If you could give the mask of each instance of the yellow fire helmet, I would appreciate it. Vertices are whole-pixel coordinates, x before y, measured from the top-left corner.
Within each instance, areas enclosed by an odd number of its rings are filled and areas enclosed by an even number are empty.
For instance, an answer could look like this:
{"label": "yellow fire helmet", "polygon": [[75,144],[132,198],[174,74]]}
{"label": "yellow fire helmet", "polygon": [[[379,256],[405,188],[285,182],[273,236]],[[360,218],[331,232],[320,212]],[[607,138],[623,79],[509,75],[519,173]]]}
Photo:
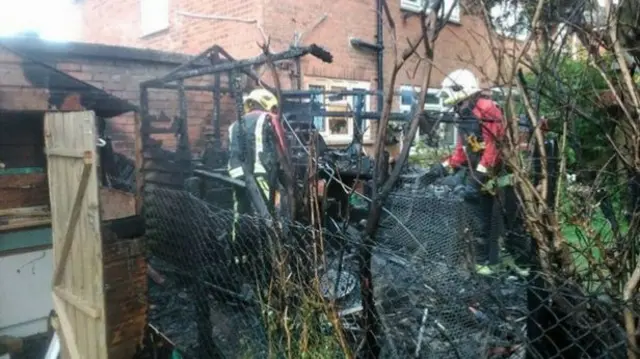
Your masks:
{"label": "yellow fire helmet", "polygon": [[266,111],[273,111],[274,107],[277,109],[278,107],[278,102],[276,96],[269,91],[265,89],[256,89],[251,91],[249,95],[244,98],[244,108],[245,112],[249,112],[257,107],[259,107]]}

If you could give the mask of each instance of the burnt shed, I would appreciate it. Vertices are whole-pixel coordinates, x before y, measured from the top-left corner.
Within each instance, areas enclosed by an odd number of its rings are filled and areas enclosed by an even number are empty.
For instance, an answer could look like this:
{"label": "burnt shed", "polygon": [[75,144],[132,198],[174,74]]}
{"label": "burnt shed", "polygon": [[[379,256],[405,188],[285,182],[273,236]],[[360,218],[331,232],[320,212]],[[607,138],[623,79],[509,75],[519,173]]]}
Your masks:
{"label": "burnt shed", "polygon": [[[135,128],[135,116],[122,115],[137,111],[137,107],[131,103],[57,69],[41,59],[24,53],[0,40],[0,262],[7,258],[27,259],[29,254],[37,252],[48,258],[64,249],[49,250],[67,236],[60,234],[60,226],[53,242],[50,193],[62,193],[61,182],[71,188],[81,188],[80,176],[69,172],[69,181],[54,180],[56,171],[52,171],[50,189],[48,173],[48,165],[53,170],[51,147],[47,150],[46,145],[54,136],[47,136],[44,117],[52,118],[51,113],[60,112],[79,113],[71,119],[87,117],[94,119],[97,148],[95,164],[97,168],[102,239],[97,250],[101,252],[100,263],[93,263],[93,271],[102,273],[103,296],[92,303],[105,314],[99,316],[106,331],[106,348],[109,358],[131,357],[142,337],[146,323],[146,264],[143,253],[142,226],[138,223],[135,202],[137,165],[136,159],[114,152],[105,133],[107,122],[113,118],[131,118],[130,128]],[[37,282],[28,282],[18,275],[0,277],[0,282],[13,290],[0,305],[0,312],[17,314],[0,322],[0,329],[12,328],[40,319],[42,311],[51,312],[51,301],[35,301],[26,311],[22,305],[26,300],[24,287],[37,286],[39,293],[50,292],[54,283],[54,294],[62,290],[51,279],[56,277],[52,265],[29,276],[38,278]],[[74,133],[88,133],[94,125],[78,122],[78,126],[68,125],[75,122],[61,121],[55,131],[65,134],[67,139],[52,149],[76,148],[80,145]],[[76,298],[85,293],[77,288],[62,288],[67,291],[63,299],[68,308],[83,307],[69,298]],[[26,346],[43,332],[35,335],[11,334],[22,338]],[[79,195],[71,191],[72,195],[59,197],[69,202],[56,208],[67,207]],[[57,151],[55,157],[74,157]],[[60,316],[57,307],[54,315],[49,313],[51,319]],[[72,326],[81,327],[77,318]],[[88,117],[86,111],[93,111]]]}
{"label": "burnt shed", "polygon": [[100,89],[64,73],[38,60],[23,54],[6,45],[0,45],[0,232],[4,232],[49,225],[49,201],[43,123],[45,113],[53,111],[68,111],[91,110],[96,113],[99,136],[104,130],[106,119],[137,110],[135,106]]}

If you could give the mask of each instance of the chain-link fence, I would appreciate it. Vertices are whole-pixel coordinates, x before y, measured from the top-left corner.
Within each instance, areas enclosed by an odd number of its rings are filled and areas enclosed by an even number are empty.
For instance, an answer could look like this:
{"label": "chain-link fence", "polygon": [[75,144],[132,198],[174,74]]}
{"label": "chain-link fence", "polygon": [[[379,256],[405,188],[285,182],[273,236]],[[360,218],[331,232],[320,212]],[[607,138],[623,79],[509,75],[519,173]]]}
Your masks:
{"label": "chain-link fence", "polygon": [[[636,334],[627,332],[637,318],[614,292],[595,289],[588,283],[598,275],[606,279],[611,273],[593,271],[579,275],[548,266],[530,232],[531,220],[524,216],[521,195],[507,182],[494,181],[494,189],[471,196],[459,191],[460,186],[439,184],[425,168],[418,167],[404,173],[387,198],[372,243],[366,236],[371,198],[371,163],[361,157],[362,148],[356,140],[345,150],[330,149],[312,140],[313,101],[298,100],[295,124],[283,121],[294,178],[270,177],[267,168],[266,189],[243,167],[241,176],[232,179],[227,147],[230,137],[248,159],[268,168],[276,157],[259,157],[273,148],[267,142],[271,133],[246,118],[241,100],[249,74],[238,76],[252,61],[173,72],[168,77],[148,83],[142,94],[144,167],[143,209],[151,281],[149,288],[149,321],[183,356],[193,358],[306,358],[371,357],[364,351],[372,349],[372,337],[381,350],[381,358],[626,358],[627,344]],[[558,168],[559,156],[556,141],[547,141],[548,168]],[[207,88],[213,92],[206,116],[197,112]],[[216,85],[208,88],[205,81],[186,82],[209,70]],[[541,167],[534,150],[528,174],[536,177]],[[558,176],[552,171],[546,179],[552,198]],[[368,308],[366,293],[373,287],[374,308]],[[463,182],[470,174],[462,169],[454,177]],[[286,156],[276,159],[285,173]],[[264,126],[272,130],[277,126],[265,119]],[[232,73],[219,74],[220,67]],[[548,208],[561,207],[549,201]]]}
{"label": "chain-link fence", "polygon": [[[623,325],[624,305],[600,293],[589,293],[564,278],[554,277],[555,289],[551,290],[549,279],[538,274],[531,239],[513,224],[514,194],[504,189],[487,204],[462,199],[443,187],[429,185],[424,172],[415,171],[405,176],[386,202],[372,258],[373,287],[382,330],[378,333],[384,357],[391,358],[571,358],[622,358],[626,356],[627,340]],[[357,352],[364,338],[360,292],[359,251],[362,247],[361,228],[352,223],[345,231],[320,230],[308,224],[286,226],[255,216],[234,214],[233,209],[233,186],[215,186],[215,181],[189,177],[182,189],[153,188],[145,193],[145,213],[150,264],[160,274],[150,285],[150,323],[162,332],[188,357],[243,357],[259,358],[274,354],[301,357],[303,352],[316,357],[343,357],[343,351]],[[502,267],[488,275],[478,274],[477,265],[486,262],[516,264]],[[518,271],[518,265],[532,271],[528,276]]]}
{"label": "chain-link fence", "polygon": [[[151,284],[149,299],[151,304],[150,321],[189,357],[265,358],[270,354],[302,356],[303,351],[315,357],[342,357],[342,345],[355,352],[364,337],[360,323],[361,310],[357,251],[361,245],[359,234],[352,229],[352,236],[332,236],[302,225],[292,226],[292,237],[283,239],[270,221],[245,215],[239,218],[242,233],[232,241],[234,214],[187,191],[156,189],[151,197],[154,204],[146,212],[150,262],[163,278]],[[413,223],[422,223],[422,228],[399,229],[401,223],[380,230],[385,242],[374,248],[372,266],[376,303],[382,324],[380,336],[384,358],[523,358],[526,351],[531,358],[623,358],[626,354],[626,335],[621,325],[624,306],[603,296],[587,295],[567,284],[550,293],[544,279],[533,274],[526,279],[507,271],[486,275],[477,275],[469,258],[474,240],[466,221],[473,211],[465,211],[465,204],[452,199],[424,196],[405,203],[424,209],[413,213],[396,215]],[[391,214],[383,222],[392,222]]]}

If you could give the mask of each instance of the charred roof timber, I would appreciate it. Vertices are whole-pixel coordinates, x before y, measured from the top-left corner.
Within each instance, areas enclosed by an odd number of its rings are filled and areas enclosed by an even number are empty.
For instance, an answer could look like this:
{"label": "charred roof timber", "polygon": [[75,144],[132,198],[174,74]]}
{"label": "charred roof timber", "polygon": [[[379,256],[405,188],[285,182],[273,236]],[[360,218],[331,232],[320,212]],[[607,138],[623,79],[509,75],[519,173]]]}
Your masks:
{"label": "charred roof timber", "polygon": [[[244,60],[235,60],[226,54],[220,47],[215,46],[199,55],[191,62],[184,64],[162,78],[148,81],[143,83],[142,86],[149,87],[154,87],[166,83],[194,77],[231,71],[232,70],[238,70],[246,73],[252,77],[258,77],[254,74],[247,72],[250,67],[264,64],[270,61],[276,62],[301,57],[309,54],[320,59],[324,62],[329,63],[333,62],[333,56],[327,51],[319,46],[313,44],[306,47],[293,47],[286,51],[273,54],[269,58],[264,54],[256,57]],[[202,67],[189,69],[193,61],[197,61],[210,56],[215,53],[222,55],[226,58],[218,61],[217,63]]]}
{"label": "charred roof timber", "polygon": [[[21,58],[19,66],[25,78],[34,88],[45,89],[49,91],[49,106],[59,108],[63,104],[65,100],[71,96],[77,96],[82,107],[94,111],[98,117],[105,118],[109,118],[133,111],[137,111],[138,107],[127,101],[112,95],[103,90],[63,72],[54,67],[47,64],[38,57],[23,52],[18,50],[8,42],[0,41],[0,51],[4,50],[12,53]],[[11,84],[3,84],[6,86]]]}

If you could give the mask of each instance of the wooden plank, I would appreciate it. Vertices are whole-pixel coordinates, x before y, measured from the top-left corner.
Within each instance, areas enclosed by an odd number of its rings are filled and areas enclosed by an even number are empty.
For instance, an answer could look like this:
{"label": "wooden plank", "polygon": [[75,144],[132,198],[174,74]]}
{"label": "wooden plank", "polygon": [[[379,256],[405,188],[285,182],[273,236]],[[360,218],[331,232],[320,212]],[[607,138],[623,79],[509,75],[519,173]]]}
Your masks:
{"label": "wooden plank", "polygon": [[17,208],[28,207],[47,204],[49,201],[49,197],[47,183],[47,176],[43,173],[32,173],[30,174],[0,175],[0,209],[4,210],[12,208]]}
{"label": "wooden plank", "polygon": [[0,217],[31,217],[46,216],[50,216],[50,209],[49,205],[40,205],[42,206],[37,206],[17,208],[5,209],[0,209]]}
{"label": "wooden plank", "polygon": [[[54,280],[55,286],[52,290],[63,308],[70,325],[60,331],[73,335],[73,341],[81,358],[107,359],[107,345],[104,282],[103,278],[100,202],[97,169],[94,163],[96,156],[96,137],[94,113],[90,112],[48,113],[45,118],[45,139],[47,151],[54,255]],[[64,346],[72,346],[67,339]]]}
{"label": "wooden plank", "polygon": [[49,202],[49,194],[46,186],[40,187],[25,189],[0,189],[0,209],[7,209],[42,205]]}
{"label": "wooden plank", "polygon": [[53,297],[53,302],[56,313],[60,327],[59,335],[63,340],[65,347],[68,352],[70,359],[83,359],[80,355],[75,336],[74,330],[68,317],[64,303],[54,294]]}
{"label": "wooden plank", "polygon": [[91,151],[87,151],[75,149],[65,148],[52,148],[47,150],[47,155],[50,156],[64,157],[73,158],[83,159],[86,161],[91,161],[92,154]]}
{"label": "wooden plank", "polygon": [[60,287],[55,287],[53,290],[54,292],[59,298],[72,305],[90,317],[94,319],[100,318],[101,314],[100,309],[95,308],[81,298],[65,290]]}
{"label": "wooden plank", "polygon": [[40,219],[25,219],[9,221],[6,223],[0,225],[0,232],[9,232],[18,230],[31,228],[38,227],[48,226],[52,223],[50,218],[42,218]]}
{"label": "wooden plank", "polygon": [[63,274],[66,267],[70,252],[77,223],[79,219],[81,209],[81,205],[88,185],[90,173],[92,167],[92,163],[85,163],[83,169],[80,182],[76,191],[71,212],[68,218],[68,221],[64,231],[65,233],[60,254],[61,256],[55,266],[53,285],[55,286],[59,285]]}
{"label": "wooden plank", "polygon": [[22,174],[0,175],[0,188],[12,189],[13,188],[31,188],[35,186],[47,186],[47,175],[44,173],[33,173],[29,174]]}

